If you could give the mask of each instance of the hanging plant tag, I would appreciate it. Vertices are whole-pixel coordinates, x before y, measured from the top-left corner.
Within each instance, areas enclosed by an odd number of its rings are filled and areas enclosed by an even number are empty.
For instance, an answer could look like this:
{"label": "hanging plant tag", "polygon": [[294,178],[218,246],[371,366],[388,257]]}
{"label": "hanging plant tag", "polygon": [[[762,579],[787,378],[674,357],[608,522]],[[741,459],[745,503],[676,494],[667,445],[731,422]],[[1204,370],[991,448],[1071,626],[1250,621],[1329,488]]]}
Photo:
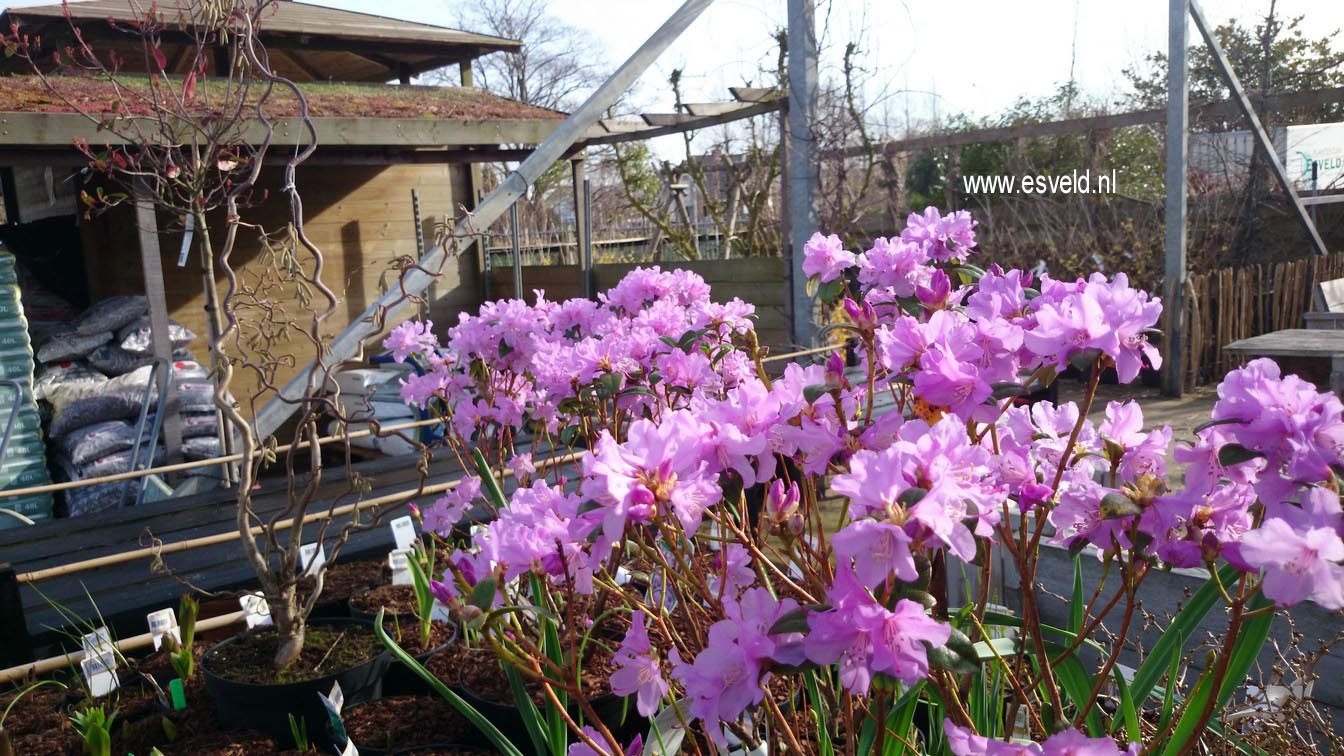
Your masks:
{"label": "hanging plant tag", "polygon": [[110,652],[105,654],[86,657],[80,663],[81,671],[91,698],[103,698],[119,687],[119,679],[115,670],[115,656]]}
{"label": "hanging plant tag", "polygon": [[394,550],[389,553],[388,558],[388,562],[392,573],[391,582],[394,585],[408,585],[412,584],[412,579],[409,567],[410,552],[407,550]]}
{"label": "hanging plant tag", "polygon": [[338,682],[333,684],[330,694],[317,693],[327,713],[333,730],[336,743],[345,743],[340,752],[341,756],[358,756],[358,751],[349,737],[342,721],[341,713],[343,709],[344,699],[343,692]]}
{"label": "hanging plant tag", "polygon": [[186,704],[183,682],[180,678],[175,678],[169,682],[169,692],[172,706],[175,712],[185,710]]}
{"label": "hanging plant tag", "polygon": [[81,648],[86,658],[104,655],[116,656],[111,640],[110,631],[104,626],[100,626],[90,633],[81,636]]}
{"label": "hanging plant tag", "polygon": [[405,551],[411,549],[417,537],[413,519],[409,516],[403,516],[390,521],[390,527],[393,533],[397,551]]}
{"label": "hanging plant tag", "polygon": [[243,595],[239,600],[240,605],[245,614],[245,618],[248,629],[273,624],[267,601],[261,592]]}
{"label": "hanging plant tag", "polygon": [[435,600],[431,608],[430,617],[431,621],[435,621],[447,623],[452,621],[452,616],[448,607],[437,600]]}
{"label": "hanging plant tag", "polygon": [[181,644],[180,628],[174,611],[171,607],[147,614],[147,623],[152,637],[153,645],[156,651],[160,650],[164,638],[169,635],[173,636],[177,643]]}
{"label": "hanging plant tag", "polygon": [[320,544],[315,543],[302,545],[299,552],[300,560],[300,566],[305,577],[315,577],[317,573],[326,562],[325,548]]}

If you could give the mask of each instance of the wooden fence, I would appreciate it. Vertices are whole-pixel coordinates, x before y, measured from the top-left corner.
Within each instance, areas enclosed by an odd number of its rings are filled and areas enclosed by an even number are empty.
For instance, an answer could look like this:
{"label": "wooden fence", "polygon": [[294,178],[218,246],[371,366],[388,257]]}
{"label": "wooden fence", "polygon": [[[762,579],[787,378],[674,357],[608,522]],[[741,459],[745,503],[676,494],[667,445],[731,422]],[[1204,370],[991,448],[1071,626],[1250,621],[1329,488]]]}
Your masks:
{"label": "wooden fence", "polygon": [[1318,282],[1344,277],[1344,252],[1332,255],[1243,267],[1218,269],[1190,276],[1184,288],[1185,341],[1187,373],[1185,379],[1187,386],[1217,382],[1229,370],[1238,366],[1240,358],[1222,350],[1225,345],[1237,340],[1283,329],[1304,327],[1304,314],[1312,309],[1312,292]]}

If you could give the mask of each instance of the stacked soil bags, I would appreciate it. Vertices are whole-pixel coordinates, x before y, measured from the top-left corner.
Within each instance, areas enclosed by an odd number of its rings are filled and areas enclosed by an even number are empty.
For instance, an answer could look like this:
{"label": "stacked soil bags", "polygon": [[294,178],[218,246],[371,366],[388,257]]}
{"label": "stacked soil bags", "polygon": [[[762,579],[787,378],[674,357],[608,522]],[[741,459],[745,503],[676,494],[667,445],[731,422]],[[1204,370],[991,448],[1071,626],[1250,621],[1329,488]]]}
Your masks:
{"label": "stacked soil bags", "polygon": [[[0,385],[0,434],[9,424],[10,435],[0,460],[0,491],[44,485],[51,482],[38,409],[34,397],[34,357],[16,275],[15,258],[0,246],[0,379],[19,382],[17,395],[11,384]],[[49,519],[53,513],[53,498],[50,493],[0,499],[0,507],[15,512],[35,521]],[[0,513],[0,529],[22,525],[22,520],[5,513]]]}

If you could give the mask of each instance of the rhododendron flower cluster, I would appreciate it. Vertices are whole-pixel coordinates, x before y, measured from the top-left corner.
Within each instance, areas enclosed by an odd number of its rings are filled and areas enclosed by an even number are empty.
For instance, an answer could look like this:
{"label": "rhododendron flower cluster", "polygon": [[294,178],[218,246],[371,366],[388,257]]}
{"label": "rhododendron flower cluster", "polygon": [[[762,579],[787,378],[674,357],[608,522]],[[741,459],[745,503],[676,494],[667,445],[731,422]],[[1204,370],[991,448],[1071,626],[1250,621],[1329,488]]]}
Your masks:
{"label": "rhododendron flower cluster", "polygon": [[[385,344],[397,360],[413,359],[421,371],[401,384],[405,401],[442,414],[447,448],[471,471],[454,491],[421,507],[421,518],[451,552],[432,587],[474,637],[535,678],[580,701],[579,670],[603,648],[614,694],[633,697],[633,710],[675,729],[690,724],[715,746],[769,737],[784,745],[844,721],[855,729],[919,686],[948,716],[944,735],[953,753],[1122,753],[1127,746],[1079,731],[1109,679],[1126,630],[1103,666],[1090,700],[1058,684],[1059,638],[1045,636],[1034,590],[1023,593],[1015,647],[990,646],[984,594],[971,607],[946,606],[947,565],[956,559],[990,579],[989,549],[999,547],[1023,576],[1034,575],[1041,548],[1059,547],[1103,561],[1123,579],[1115,601],[1082,607],[1082,635],[1095,632],[1112,606],[1134,612],[1134,594],[1154,567],[1234,567],[1243,577],[1219,588],[1241,627],[1257,594],[1285,607],[1309,599],[1329,608],[1344,607],[1344,524],[1337,473],[1344,469],[1344,404],[1262,359],[1227,375],[1210,423],[1173,452],[1171,428],[1150,428],[1133,400],[1092,407],[1100,375],[1113,368],[1122,383],[1162,363],[1151,338],[1162,304],[1120,274],[1067,281],[975,264],[975,223],[966,212],[912,214],[904,231],[856,254],[837,236],[816,235],[805,247],[804,271],[846,317],[831,327],[855,344],[856,369],[837,355],[770,368],[763,360],[749,303],[711,301],[709,286],[693,272],[637,269],[595,301],[496,301],[460,318],[441,347],[427,323],[399,325]],[[977,734],[959,698],[977,670],[992,667],[1019,690],[1034,730],[1017,730],[1015,742]],[[624,753],[630,745],[585,713],[571,753]],[[1082,399],[1057,403],[1029,399],[1071,368],[1083,375]],[[790,716],[804,696],[808,707],[846,713],[829,722]],[[1167,487],[1171,455],[1186,468],[1184,487]],[[1002,658],[1031,653],[1037,667]]]}

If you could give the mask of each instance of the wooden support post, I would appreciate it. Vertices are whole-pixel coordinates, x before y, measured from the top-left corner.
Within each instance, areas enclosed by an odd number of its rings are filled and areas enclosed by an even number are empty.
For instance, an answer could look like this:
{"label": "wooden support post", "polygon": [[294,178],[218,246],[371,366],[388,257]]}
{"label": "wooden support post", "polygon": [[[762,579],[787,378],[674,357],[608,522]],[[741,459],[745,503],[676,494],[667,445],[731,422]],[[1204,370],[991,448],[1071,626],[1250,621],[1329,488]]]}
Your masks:
{"label": "wooden support post", "polygon": [[27,629],[21,597],[15,571],[9,563],[0,563],[0,667],[7,667],[27,663],[33,659],[32,643]]}
{"label": "wooden support post", "polygon": [[[148,303],[153,356],[163,360],[170,371],[173,359],[170,332],[156,214],[147,189],[142,187],[137,190],[134,202],[145,292]],[[163,440],[166,447],[168,464],[181,462],[181,428],[178,413],[165,411],[173,405],[172,399],[176,392],[176,380],[168,380],[167,396],[159,396],[158,407],[162,415]],[[153,452],[150,448],[151,460]]]}
{"label": "wooden support post", "polygon": [[815,0],[788,0],[788,74],[789,152],[788,156],[790,183],[789,208],[791,271],[792,339],[801,348],[812,347],[817,331],[813,300],[807,290],[807,276],[802,270],[804,245],[818,229],[816,140],[813,131],[818,98],[817,43],[815,27]]}
{"label": "wooden support post", "polygon": [[1184,359],[1183,288],[1186,275],[1187,215],[1187,150],[1189,106],[1188,68],[1187,53],[1189,0],[1169,0],[1168,90],[1165,159],[1166,202],[1165,207],[1165,256],[1163,297],[1165,342],[1163,391],[1166,396],[1180,397],[1184,387]]}
{"label": "wooden support post", "polygon": [[586,292],[589,286],[590,262],[585,256],[586,243],[591,229],[587,228],[588,216],[584,193],[585,165],[585,156],[581,154],[570,161],[575,215],[575,261],[579,270],[580,280],[580,289]]}

